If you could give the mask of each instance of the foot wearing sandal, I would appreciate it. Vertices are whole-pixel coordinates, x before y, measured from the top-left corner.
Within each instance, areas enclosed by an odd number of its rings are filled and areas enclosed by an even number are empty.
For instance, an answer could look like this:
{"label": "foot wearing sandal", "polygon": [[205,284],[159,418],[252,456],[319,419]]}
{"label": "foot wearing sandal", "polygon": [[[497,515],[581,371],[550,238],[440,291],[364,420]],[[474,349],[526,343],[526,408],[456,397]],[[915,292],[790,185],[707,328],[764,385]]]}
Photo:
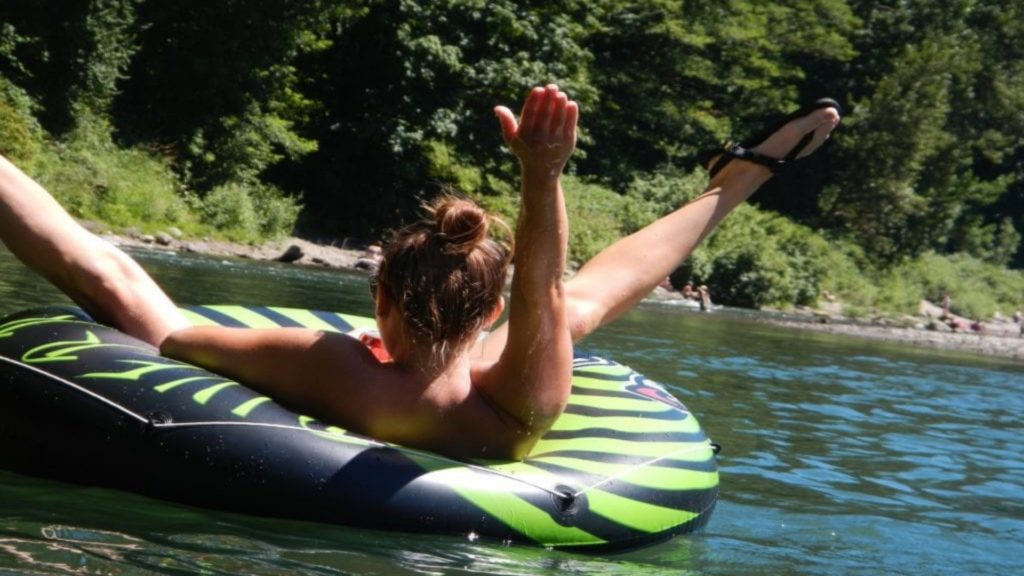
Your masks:
{"label": "foot wearing sandal", "polygon": [[830,99],[821,99],[791,114],[761,134],[739,144],[733,142],[727,143],[721,152],[711,157],[708,167],[710,174],[713,179],[735,159],[746,160],[743,164],[755,164],[763,168],[756,171],[765,178],[789,168],[798,160],[812,153],[826,141],[840,120],[841,110],[839,104]]}

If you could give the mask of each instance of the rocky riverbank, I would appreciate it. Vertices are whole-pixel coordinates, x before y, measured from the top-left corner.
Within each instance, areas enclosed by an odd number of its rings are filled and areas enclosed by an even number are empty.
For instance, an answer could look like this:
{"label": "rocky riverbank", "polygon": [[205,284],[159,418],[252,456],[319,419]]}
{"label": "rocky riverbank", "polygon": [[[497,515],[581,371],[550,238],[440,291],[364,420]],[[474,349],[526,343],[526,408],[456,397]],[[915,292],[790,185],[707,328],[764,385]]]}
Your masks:
{"label": "rocky riverbank", "polygon": [[1024,337],[1012,335],[1010,329],[1003,332],[942,332],[924,328],[896,327],[873,324],[855,323],[823,323],[776,320],[769,321],[776,325],[890,342],[895,342],[946,350],[954,350],[1024,361]]}
{"label": "rocky riverbank", "polygon": [[[968,319],[944,312],[941,307],[927,301],[921,301],[917,315],[895,318],[881,318],[870,320],[852,319],[844,316],[842,304],[837,302],[825,303],[819,308],[803,308],[787,313],[786,318],[765,315],[759,321],[782,327],[820,332],[946,350],[952,350],[1024,361],[1024,335],[1019,324],[1009,319],[997,319],[976,323]],[[652,299],[662,301],[684,301],[679,293],[657,288],[651,295]],[[695,303],[688,302],[695,309],[700,307]]]}
{"label": "rocky riverbank", "polygon": [[290,237],[258,245],[253,245],[208,239],[185,239],[173,230],[154,235],[129,231],[119,234],[100,231],[101,237],[121,247],[165,250],[208,255],[233,257],[257,260],[285,262],[311,266],[334,268],[354,268],[356,262],[362,255],[366,247],[360,243],[326,244],[318,243],[296,237]]}
{"label": "rocky riverbank", "polygon": [[[894,320],[882,319],[867,322],[843,318],[841,305],[830,303],[819,309],[802,309],[793,320],[770,319],[764,320],[779,326],[949,350],[956,350],[1024,361],[1024,342],[1019,325],[1008,320],[995,320],[981,323],[972,331],[969,320],[953,316],[941,321],[942,308],[923,301],[917,315]],[[355,268],[366,247],[359,243],[324,244],[293,237],[256,246],[206,239],[183,239],[174,230],[156,235],[146,235],[130,231],[116,235],[99,231],[104,238],[121,247],[161,249],[183,252],[271,261],[282,261],[302,265],[335,268]],[[680,299],[679,295],[657,288],[650,297],[657,300]]]}

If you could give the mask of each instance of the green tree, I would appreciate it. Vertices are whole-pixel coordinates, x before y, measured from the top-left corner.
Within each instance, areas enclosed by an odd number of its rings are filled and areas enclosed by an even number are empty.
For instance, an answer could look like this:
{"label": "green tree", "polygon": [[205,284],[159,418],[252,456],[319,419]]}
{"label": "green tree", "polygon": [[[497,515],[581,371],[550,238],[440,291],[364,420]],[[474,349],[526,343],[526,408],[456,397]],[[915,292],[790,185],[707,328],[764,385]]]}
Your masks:
{"label": "green tree", "polygon": [[322,39],[330,20],[347,2],[318,0],[308,2],[227,0],[215,2],[188,0],[161,2],[148,0],[139,7],[139,48],[115,104],[115,121],[120,134],[128,143],[151,142],[165,149],[175,157],[188,181],[204,190],[234,180],[253,180],[283,158],[297,158],[316,149],[316,143],[296,129],[315,105],[298,90],[298,76],[293,62],[299,55],[324,49],[328,44]]}
{"label": "green tree", "polygon": [[[972,29],[978,31],[983,63],[976,76],[974,90],[970,93],[969,106],[959,117],[959,123],[978,128],[978,136],[971,151],[975,161],[975,173],[987,180],[1005,179],[1005,191],[995,201],[981,207],[975,223],[991,241],[983,242],[980,249],[972,248],[969,242],[953,244],[987,260],[1004,264],[1011,261],[1018,268],[1024,267],[1024,243],[1019,232],[1024,230],[1024,141],[1020,136],[1024,131],[1024,53],[1020,40],[1024,35],[1024,0],[997,2],[988,0],[979,4],[967,17]],[[971,237],[971,223],[967,222],[956,233],[961,237]]]}
{"label": "green tree", "polygon": [[[870,98],[857,104],[855,115],[849,119],[842,143],[842,167],[838,180],[822,200],[826,222],[847,228],[873,256],[892,262],[907,254],[919,253],[929,245],[930,236],[947,234],[952,223],[941,211],[936,198],[928,195],[920,184],[928,167],[945,160],[955,138],[945,129],[950,107],[951,76],[947,73],[949,61],[955,59],[958,48],[940,39],[918,46],[908,47],[895,64],[893,72],[881,80]],[[948,168],[962,173],[962,162],[954,160],[943,172],[948,177]],[[924,228],[913,225],[923,220]]]}
{"label": "green tree", "polygon": [[849,232],[878,263],[890,264],[928,250],[965,251],[1003,265],[1012,258],[1021,240],[1009,210],[1021,172],[1012,167],[1013,149],[1019,149],[1019,115],[1009,111],[1021,100],[1011,87],[1021,58],[999,38],[1015,32],[1014,7],[982,0],[961,0],[944,4],[910,1],[884,7],[868,2],[852,3],[866,25],[856,41],[861,55],[850,69],[850,83],[855,105],[839,143],[839,171],[821,202],[823,224]]}
{"label": "green tree", "polygon": [[6,63],[0,62],[0,72],[21,87],[39,106],[37,113],[42,125],[53,133],[61,134],[74,127],[76,114],[81,111],[102,119],[117,89],[117,85],[134,50],[134,13],[139,0],[40,0],[33,2],[9,2],[0,7],[0,20],[8,30],[17,30],[21,40],[9,53]]}
{"label": "green tree", "polygon": [[81,24],[81,41],[74,58],[74,75],[68,97],[73,112],[106,119],[111,105],[118,91],[118,86],[136,50],[135,34],[136,8],[141,0],[92,0]]}
{"label": "green tree", "polygon": [[581,0],[562,2],[495,0],[382,0],[357,3],[363,9],[335,19],[330,50],[302,59],[303,90],[321,105],[309,124],[309,134],[321,144],[318,151],[300,162],[288,163],[273,174],[283,186],[307,190],[307,225],[340,233],[374,235],[396,225],[416,211],[420,201],[450,183],[491,203],[514,193],[514,161],[502,149],[499,133],[491,108],[498,103],[517,105],[531,85],[558,81],[587,108],[595,99],[587,78],[589,55],[577,42],[588,26],[587,5]]}
{"label": "green tree", "polygon": [[16,54],[17,48],[27,40],[10,23],[0,22],[0,152],[19,163],[27,163],[33,158],[39,146],[40,129],[34,116],[37,106],[30,96],[7,76],[23,75],[25,71]]}
{"label": "green tree", "polygon": [[580,170],[622,188],[631,181],[636,171],[650,171],[667,164],[689,169],[700,152],[742,134],[735,133],[736,127],[762,125],[768,117],[792,109],[807,84],[809,90],[820,90],[826,77],[807,78],[806,70],[819,70],[852,57],[851,47],[844,34],[851,30],[856,21],[842,0],[809,0],[784,4],[741,1],[711,2],[685,0],[606,2],[600,16],[601,26],[588,38],[586,46],[595,54],[593,81],[599,93],[598,108],[585,119],[594,142]]}

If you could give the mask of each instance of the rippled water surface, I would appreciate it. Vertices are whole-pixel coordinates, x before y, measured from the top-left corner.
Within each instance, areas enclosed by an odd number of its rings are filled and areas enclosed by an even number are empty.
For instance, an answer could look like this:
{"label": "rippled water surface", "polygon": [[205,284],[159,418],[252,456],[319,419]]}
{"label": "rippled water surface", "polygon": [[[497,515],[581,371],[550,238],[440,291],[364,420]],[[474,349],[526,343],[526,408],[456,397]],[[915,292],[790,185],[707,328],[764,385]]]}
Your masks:
{"label": "rippled water surface", "polygon": [[[620,361],[669,386],[698,417],[713,440],[721,444],[722,498],[705,532],[625,554],[595,556],[447,537],[412,535],[246,517],[184,507],[117,492],[61,484],[0,472],[0,574],[609,574],[1020,574],[1024,549],[1024,364],[776,328],[759,322],[755,315],[724,312],[701,314],[650,303],[585,341],[584,347]],[[370,313],[365,277],[350,273],[153,253],[139,256],[181,302],[270,304]],[[0,314],[61,300],[61,296],[0,251]]]}

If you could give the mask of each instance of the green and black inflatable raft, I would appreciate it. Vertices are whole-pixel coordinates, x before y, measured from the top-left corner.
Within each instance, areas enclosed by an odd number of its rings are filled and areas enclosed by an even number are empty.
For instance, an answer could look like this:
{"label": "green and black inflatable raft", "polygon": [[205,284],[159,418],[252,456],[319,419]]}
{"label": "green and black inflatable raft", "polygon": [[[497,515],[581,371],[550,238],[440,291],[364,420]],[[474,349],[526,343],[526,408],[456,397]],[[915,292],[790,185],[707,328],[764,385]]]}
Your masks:
{"label": "green and black inflatable raft", "polygon": [[[556,547],[623,548],[642,545],[698,529],[707,522],[718,496],[718,476],[713,448],[691,413],[661,386],[614,362],[579,354],[575,359],[572,396],[564,414],[524,461],[461,461],[360,436],[290,411],[245,386],[193,366],[159,356],[152,347],[92,320],[78,309],[54,308],[19,313],[0,320],[0,468],[75,483],[125,490],[182,503],[243,513],[393,530],[468,535]],[[353,333],[373,328],[373,320],[349,315],[295,309],[231,306],[200,306],[184,309],[193,323],[256,327],[289,326]]]}

